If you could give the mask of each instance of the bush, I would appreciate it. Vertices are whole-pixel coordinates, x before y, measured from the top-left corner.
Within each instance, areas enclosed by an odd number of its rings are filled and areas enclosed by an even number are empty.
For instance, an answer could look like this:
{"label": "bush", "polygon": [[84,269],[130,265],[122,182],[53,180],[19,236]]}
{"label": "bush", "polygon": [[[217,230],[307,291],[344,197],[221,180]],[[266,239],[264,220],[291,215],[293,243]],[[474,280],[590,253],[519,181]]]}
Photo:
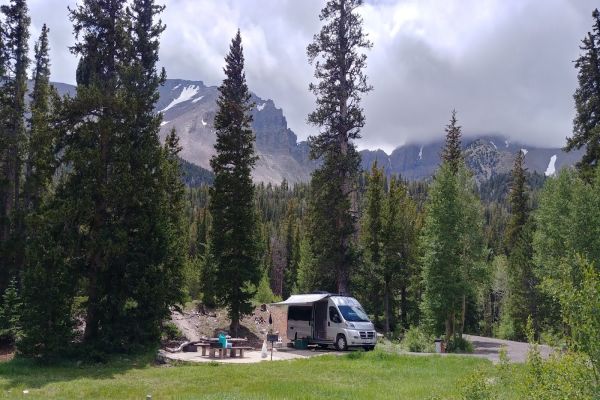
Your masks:
{"label": "bush", "polygon": [[281,301],[281,297],[274,295],[270,287],[269,281],[267,276],[264,274],[260,282],[254,299],[256,303],[261,304],[266,304]]}
{"label": "bush", "polygon": [[461,336],[459,337],[455,337],[450,340],[447,344],[446,349],[447,352],[456,353],[473,353],[473,344]]}
{"label": "bush", "polygon": [[462,399],[467,400],[490,400],[495,398],[493,390],[493,385],[494,381],[481,371],[477,371],[471,375],[461,380],[459,383],[460,390],[462,395]]}
{"label": "bush", "polygon": [[509,316],[507,312],[502,312],[500,320],[496,326],[494,326],[493,332],[494,336],[501,339],[510,340],[514,340],[516,337],[516,333],[514,325],[512,320]]}
{"label": "bush", "polygon": [[505,399],[504,393],[512,393],[511,398],[534,400],[552,400],[567,399],[590,400],[600,398],[600,389],[593,370],[586,356],[579,353],[555,353],[547,360],[543,360],[537,347],[534,343],[530,348],[527,362],[523,365],[509,364],[505,350],[501,350],[500,364],[487,374],[479,371],[459,382],[459,390],[464,400]]}
{"label": "bush", "polygon": [[421,328],[417,327],[410,327],[405,333],[403,339],[401,343],[401,347],[406,351],[415,352],[433,352],[435,349],[434,338],[426,334]]}
{"label": "bush", "polygon": [[542,360],[537,347],[533,346],[530,351],[526,365],[526,373],[524,379],[519,380],[520,384],[518,390],[522,398],[546,400],[571,399],[591,400],[600,398],[600,389],[594,373],[586,356],[576,353],[554,354],[547,360]]}
{"label": "bush", "polygon": [[173,323],[173,322],[169,321],[163,324],[162,331],[162,336],[164,340],[176,340],[184,338],[184,336],[177,326]]}

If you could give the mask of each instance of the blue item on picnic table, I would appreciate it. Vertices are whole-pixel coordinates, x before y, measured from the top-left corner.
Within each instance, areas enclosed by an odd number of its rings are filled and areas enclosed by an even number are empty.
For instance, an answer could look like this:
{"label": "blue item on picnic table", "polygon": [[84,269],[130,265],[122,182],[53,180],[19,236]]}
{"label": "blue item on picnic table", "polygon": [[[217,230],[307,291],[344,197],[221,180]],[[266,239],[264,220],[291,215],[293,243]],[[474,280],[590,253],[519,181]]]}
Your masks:
{"label": "blue item on picnic table", "polygon": [[225,335],[223,334],[219,334],[218,341],[219,339],[219,343],[223,349],[227,347],[227,340]]}

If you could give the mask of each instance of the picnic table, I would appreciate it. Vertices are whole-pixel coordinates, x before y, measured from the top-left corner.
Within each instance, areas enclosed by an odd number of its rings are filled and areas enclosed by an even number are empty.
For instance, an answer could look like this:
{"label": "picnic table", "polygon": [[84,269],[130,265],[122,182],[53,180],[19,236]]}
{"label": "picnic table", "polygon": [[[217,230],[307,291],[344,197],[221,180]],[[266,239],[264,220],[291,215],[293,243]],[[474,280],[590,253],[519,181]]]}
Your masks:
{"label": "picnic table", "polygon": [[218,353],[219,358],[224,358],[228,352],[230,357],[236,357],[236,353],[239,354],[239,357],[243,357],[244,350],[251,350],[254,348],[243,345],[247,342],[247,338],[228,338],[227,342],[232,344],[232,347],[222,348],[219,342],[219,338],[207,338],[195,343],[197,346],[202,348],[202,356],[206,356],[208,350],[209,358],[215,358],[217,353]]}

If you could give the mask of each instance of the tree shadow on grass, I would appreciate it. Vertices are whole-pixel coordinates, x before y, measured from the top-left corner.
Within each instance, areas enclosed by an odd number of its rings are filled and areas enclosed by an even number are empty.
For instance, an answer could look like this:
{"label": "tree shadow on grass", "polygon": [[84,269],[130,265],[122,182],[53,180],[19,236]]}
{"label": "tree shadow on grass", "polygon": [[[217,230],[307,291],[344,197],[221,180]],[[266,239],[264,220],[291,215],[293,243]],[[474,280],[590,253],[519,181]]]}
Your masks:
{"label": "tree shadow on grass", "polygon": [[101,380],[113,378],[130,370],[147,368],[155,365],[155,351],[129,356],[123,355],[109,357],[106,362],[98,363],[92,363],[73,360],[55,360],[51,362],[44,362],[18,357],[10,361],[0,362],[0,393],[19,387],[34,389],[39,389],[49,384],[72,381],[80,379],[96,379]]}

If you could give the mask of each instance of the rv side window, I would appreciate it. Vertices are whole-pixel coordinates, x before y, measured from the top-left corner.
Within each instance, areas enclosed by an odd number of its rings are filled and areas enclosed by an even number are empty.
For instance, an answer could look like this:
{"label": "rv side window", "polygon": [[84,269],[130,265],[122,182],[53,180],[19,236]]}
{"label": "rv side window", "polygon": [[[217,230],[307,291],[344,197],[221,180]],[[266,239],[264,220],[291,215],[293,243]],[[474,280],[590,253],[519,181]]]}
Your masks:
{"label": "rv side window", "polygon": [[330,321],[336,323],[340,323],[341,321],[341,319],[338,312],[335,307],[329,307],[329,313]]}
{"label": "rv side window", "polygon": [[310,321],[312,314],[312,307],[308,306],[290,306],[288,310],[288,320],[303,321]]}

